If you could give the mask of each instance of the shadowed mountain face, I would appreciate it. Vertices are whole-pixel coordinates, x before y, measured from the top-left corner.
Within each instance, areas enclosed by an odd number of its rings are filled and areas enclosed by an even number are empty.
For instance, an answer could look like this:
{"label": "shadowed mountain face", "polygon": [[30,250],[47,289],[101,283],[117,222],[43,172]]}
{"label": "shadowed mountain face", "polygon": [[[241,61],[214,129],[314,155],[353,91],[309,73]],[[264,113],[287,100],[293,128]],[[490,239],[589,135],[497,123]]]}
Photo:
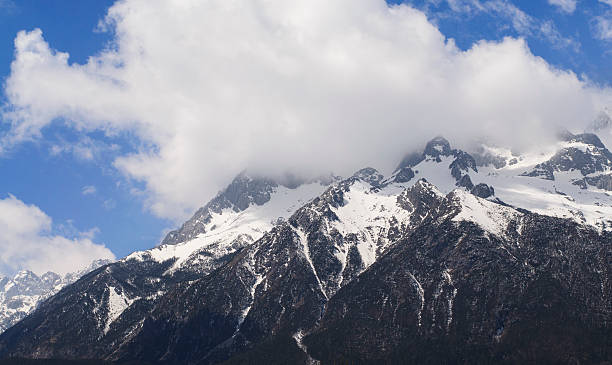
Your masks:
{"label": "shadowed mountain face", "polygon": [[485,235],[476,225],[464,222],[458,225],[432,215],[437,222],[424,224],[399,242],[366,272],[341,290],[330,300],[323,319],[303,341],[312,357],[329,363],[369,361],[373,363],[387,361],[407,363],[482,362],[511,363],[600,363],[612,356],[612,341],[610,337],[611,314],[609,294],[612,290],[609,279],[612,235],[601,236],[567,221],[535,215],[527,214],[510,223],[506,238]]}
{"label": "shadowed mountain face", "polygon": [[[288,186],[242,174],[158,247],[132,255],[90,273],[41,304],[37,310],[0,336],[0,357],[91,359],[177,364],[252,363],[443,363],[602,362],[612,357],[612,300],[611,295],[612,234],[589,212],[591,205],[576,194],[575,204],[585,215],[565,218],[556,210],[547,215],[522,209],[525,196],[507,184],[522,184],[540,189],[549,201],[562,196],[546,185],[550,180],[521,175],[545,161],[525,165],[526,157],[498,155],[490,160],[505,163],[476,165],[477,158],[453,148],[442,138],[435,138],[417,157],[407,157],[391,176],[385,177],[373,168],[362,169],[349,178],[328,183],[308,182]],[[569,184],[600,202],[610,199],[606,192],[589,185],[585,189]],[[585,149],[595,154],[603,150],[588,136],[579,141],[567,140],[562,143],[584,143],[600,149]],[[605,207],[595,206],[604,218],[612,219]]]}

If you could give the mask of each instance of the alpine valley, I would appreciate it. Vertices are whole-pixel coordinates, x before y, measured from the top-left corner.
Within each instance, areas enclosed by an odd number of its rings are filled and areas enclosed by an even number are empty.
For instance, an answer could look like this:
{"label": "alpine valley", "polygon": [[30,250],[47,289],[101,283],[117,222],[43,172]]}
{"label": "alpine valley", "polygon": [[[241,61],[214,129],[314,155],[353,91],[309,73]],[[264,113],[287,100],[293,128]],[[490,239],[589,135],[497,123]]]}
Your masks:
{"label": "alpine valley", "polygon": [[612,359],[612,154],[596,134],[561,133],[557,143],[534,152],[518,152],[482,144],[468,152],[453,148],[442,136],[429,141],[423,150],[408,154],[388,177],[371,168],[362,169],[346,179],[332,175],[310,180],[291,178],[274,179],[244,172],[176,231],[170,232],[159,246],[101,266],[59,290],[56,277],[46,278],[56,290],[28,301],[34,310],[0,335],[0,358],[102,360],[123,363],[204,364],[227,363],[295,364],[378,363],[610,363]]}

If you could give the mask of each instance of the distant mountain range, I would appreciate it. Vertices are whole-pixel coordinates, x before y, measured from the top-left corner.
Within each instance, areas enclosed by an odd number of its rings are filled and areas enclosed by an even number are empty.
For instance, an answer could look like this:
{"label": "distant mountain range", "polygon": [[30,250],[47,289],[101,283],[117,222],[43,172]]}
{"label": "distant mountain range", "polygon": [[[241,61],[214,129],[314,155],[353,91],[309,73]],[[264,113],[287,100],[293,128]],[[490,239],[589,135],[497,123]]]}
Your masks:
{"label": "distant mountain range", "polygon": [[99,267],[112,262],[108,260],[96,260],[88,267],[79,271],[61,276],[53,272],[48,272],[40,276],[37,275],[31,271],[25,270],[20,271],[12,277],[4,277],[0,278],[0,332],[2,332],[16,323],[36,308],[40,302],[56,293],[65,286],[72,283],[85,274]]}
{"label": "distant mountain range", "polygon": [[332,176],[308,181],[271,179],[242,172],[216,197],[177,230],[169,233],[159,246],[99,267],[59,290],[58,277],[51,275],[32,280],[32,289],[49,282],[54,289],[27,303],[31,309],[43,298],[34,311],[0,335],[0,358],[91,359],[177,364],[260,363],[602,363],[612,360],[612,154],[595,134],[561,134],[558,143],[535,153],[519,153],[485,144],[470,152],[455,149],[442,136],[429,141],[423,151],[407,155],[388,177],[368,167],[347,178]]}

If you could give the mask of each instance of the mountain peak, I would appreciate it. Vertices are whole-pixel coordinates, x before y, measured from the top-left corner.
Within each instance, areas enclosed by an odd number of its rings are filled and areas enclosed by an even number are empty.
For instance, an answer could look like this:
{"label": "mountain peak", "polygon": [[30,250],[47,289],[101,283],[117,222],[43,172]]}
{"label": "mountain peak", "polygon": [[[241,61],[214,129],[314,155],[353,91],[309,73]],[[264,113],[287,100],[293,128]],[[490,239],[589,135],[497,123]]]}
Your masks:
{"label": "mountain peak", "polygon": [[378,187],[384,179],[384,176],[375,169],[371,167],[367,167],[362,169],[361,169],[356,172],[352,175],[352,179],[353,178],[359,179],[369,184],[374,187]]}
{"label": "mountain peak", "polygon": [[560,135],[561,140],[571,143],[582,143],[600,148],[605,148],[605,146],[597,135],[592,133],[588,133],[574,134],[568,131],[562,131]]}
{"label": "mountain peak", "polygon": [[14,276],[13,280],[18,281],[24,281],[29,280],[38,279],[38,276],[36,274],[29,270],[21,270]]}
{"label": "mountain peak", "polygon": [[442,196],[443,195],[437,187],[429,182],[426,178],[420,178],[413,186],[408,189],[410,191],[425,191],[430,192],[436,195]]}
{"label": "mountain peak", "polygon": [[[524,173],[523,176],[534,177],[538,177],[553,181],[555,180],[555,172],[566,172],[575,170],[579,171],[584,177],[593,178],[592,174],[597,173],[608,173],[612,168],[612,154],[595,134],[587,133],[579,134],[575,135],[565,130],[559,137],[565,142],[560,149],[548,160],[538,164],[530,171]],[[581,180],[577,183],[586,185],[588,180],[585,182]]]}
{"label": "mountain peak", "polygon": [[447,156],[451,155],[453,151],[452,152],[451,146],[448,140],[441,136],[437,136],[431,140],[427,143],[424,151],[424,155],[429,156],[436,158],[440,156]]}
{"label": "mountain peak", "polygon": [[406,155],[395,170],[396,171],[406,168],[411,168],[417,165],[428,157],[435,158],[439,163],[440,159],[440,156],[450,156],[453,152],[450,143],[444,137],[438,136],[429,141],[422,152],[413,152]]}
{"label": "mountain peak", "polygon": [[[219,214],[226,209],[230,209],[236,212],[245,211],[251,204],[262,205],[266,203],[270,200],[271,195],[279,185],[277,182],[269,178],[253,176],[245,171],[241,171],[232,181],[229,185],[207,204],[201,208],[187,221],[178,229],[168,233],[161,244],[175,244],[189,240],[197,236],[202,233],[206,233],[206,225],[211,222],[213,212]],[[294,180],[292,185],[300,186]]]}

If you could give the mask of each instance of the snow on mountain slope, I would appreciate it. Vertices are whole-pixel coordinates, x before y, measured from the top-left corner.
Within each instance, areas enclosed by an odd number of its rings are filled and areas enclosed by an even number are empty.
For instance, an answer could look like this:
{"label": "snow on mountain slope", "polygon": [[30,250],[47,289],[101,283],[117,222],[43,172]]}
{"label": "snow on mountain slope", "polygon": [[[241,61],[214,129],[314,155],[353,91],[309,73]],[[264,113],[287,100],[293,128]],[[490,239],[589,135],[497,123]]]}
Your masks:
{"label": "snow on mountain slope", "polygon": [[494,186],[496,196],[503,201],[511,205],[532,211],[536,213],[558,217],[569,218],[607,230],[612,229],[612,192],[590,187],[583,189],[572,183],[583,175],[576,171],[556,173],[554,181],[531,177],[516,175],[516,169],[508,168],[499,169],[481,168],[481,172],[475,179]]}
{"label": "snow on mountain slope", "polygon": [[[392,234],[395,228],[405,233],[413,222],[414,211],[398,204],[401,195],[419,185],[427,185],[427,189],[440,199],[447,195],[446,199],[454,200],[458,213],[452,220],[473,222],[487,232],[502,237],[511,222],[518,220],[522,213],[514,208],[525,209],[541,214],[575,220],[579,223],[591,225],[601,230],[612,230],[612,192],[590,186],[576,185],[576,181],[597,174],[608,174],[612,165],[607,157],[609,153],[596,137],[588,135],[568,135],[566,140],[550,146],[542,146],[539,151],[517,155],[508,150],[497,148],[487,148],[488,153],[502,163],[497,165],[487,164],[476,168],[473,157],[463,151],[452,149],[447,141],[440,137],[429,142],[423,154],[405,158],[395,173],[385,179],[373,169],[364,169],[355,174],[353,178],[344,181],[329,189],[321,198],[328,200],[333,217],[324,219],[325,225],[315,234],[309,235],[310,252],[315,252],[319,235],[327,236],[326,244],[332,246],[329,250],[339,262],[341,269],[337,276],[321,279],[328,295],[333,293],[341,284],[343,273],[348,264],[350,250],[356,247],[362,266],[356,271],[361,272],[371,265],[377,258],[397,237]],[[525,173],[544,163],[549,163],[553,167],[552,180],[536,176],[525,176]],[[475,188],[484,185],[493,193],[485,199],[476,198]],[[564,157],[571,156],[577,149],[585,155],[577,161],[566,161]],[[332,258],[328,257],[319,261],[331,267]],[[334,237],[336,231],[344,238],[340,240]],[[324,209],[319,207],[319,215],[325,216]],[[315,269],[320,270],[315,258]],[[401,179],[397,179],[398,174],[403,174]],[[412,173],[405,174],[408,168]]]}
{"label": "snow on mountain slope", "polygon": [[467,192],[460,189],[456,189],[447,196],[459,207],[459,213],[451,219],[456,222],[467,221],[472,222],[481,227],[484,231],[503,237],[510,223],[518,218],[522,214],[512,208],[508,207],[483,199],[477,197]]}
{"label": "snow on mountain slope", "polygon": [[[494,194],[489,200],[498,199],[507,204],[541,214],[572,219],[584,224],[592,225],[601,230],[612,230],[612,189],[606,190],[612,183],[612,155],[595,135],[576,135],[565,133],[562,140],[554,144],[539,146],[536,150],[517,154],[508,149],[483,145],[475,156],[479,163],[477,169],[469,167],[453,171],[454,166],[469,166],[469,164],[456,164],[459,159],[470,160],[463,151],[452,149],[447,141],[440,137],[429,142],[423,154],[406,158],[395,173],[385,181],[395,183],[401,186],[411,186],[418,178],[424,178],[438,188],[444,195],[456,189],[461,189],[474,192],[473,185],[484,184],[494,189]],[[411,173],[405,173],[408,167]],[[401,173],[402,179],[397,178]]]}
{"label": "snow on mountain slope", "polygon": [[414,180],[410,185],[393,183],[381,184],[384,179],[377,171],[370,167],[359,171],[349,178],[331,186],[319,197],[299,210],[290,218],[289,222],[304,244],[304,255],[311,264],[313,274],[320,281],[323,292],[328,298],[375,262],[396,239],[419,223],[423,216],[423,212],[433,208],[443,199],[443,195],[432,185],[422,180]]}
{"label": "snow on mountain slope", "polygon": [[0,331],[3,331],[15,322],[24,317],[35,308],[37,303],[41,300],[51,295],[57,291],[56,287],[61,287],[62,281],[58,274],[46,273],[42,279],[32,272],[28,271],[20,271],[12,278],[6,277],[0,280],[1,291],[0,292],[0,322]]}
{"label": "snow on mountain slope", "polygon": [[[481,198],[469,193],[465,187],[455,187],[446,197],[431,184],[423,180],[413,179],[406,183],[386,183],[374,169],[367,168],[342,181],[332,185],[322,194],[296,211],[288,220],[276,226],[259,240],[243,250],[229,262],[205,277],[188,283],[185,287],[168,293],[152,313],[151,324],[136,337],[133,347],[125,347],[128,358],[133,348],[140,348],[162,336],[166,339],[156,356],[165,356],[166,348],[175,349],[176,339],[187,347],[192,336],[207,333],[207,341],[190,360],[215,363],[211,354],[240,351],[244,343],[256,343],[258,336],[269,337],[287,332],[304,352],[309,346],[299,346],[302,336],[308,335],[315,324],[323,320],[329,303],[373,272],[385,272],[378,261],[393,256],[392,252],[408,251],[414,246],[422,246],[424,250],[417,255],[401,258],[400,263],[429,258],[434,266],[440,259],[456,266],[450,258],[465,256],[466,267],[476,272],[509,256],[516,260],[515,251],[521,248],[516,242],[530,221],[538,218],[495,201]],[[447,268],[433,276],[427,269],[431,264],[420,266],[421,274],[415,274],[409,265],[401,270],[390,270],[396,280],[384,280],[371,286],[361,287],[363,294],[374,293],[374,305],[360,310],[355,318],[367,318],[372,323],[386,312],[388,324],[396,320],[394,314],[398,309],[417,314],[416,321],[409,323],[408,328],[422,328],[425,334],[439,322],[447,333],[465,307],[453,307],[456,299],[460,302],[467,296],[457,291],[466,289],[453,283],[463,281],[461,274]],[[416,294],[416,301],[392,300],[388,286]],[[546,217],[544,227],[573,227],[573,224]],[[440,159],[438,176],[450,175],[451,167]],[[442,250],[460,246],[454,254],[445,257],[437,254]],[[361,303],[362,295],[343,303],[347,307]],[[177,362],[189,362],[180,353]],[[214,342],[208,340],[209,336],[219,336]],[[183,323],[190,323],[185,331]],[[468,293],[472,298],[476,290]]]}
{"label": "snow on mountain slope", "polygon": [[[457,181],[450,173],[450,165],[456,159],[452,156],[445,156],[440,158],[440,163],[431,158],[426,159],[412,168],[415,174],[415,179],[423,178],[435,186],[443,193],[448,193],[457,188]],[[411,186],[414,181],[413,179],[407,186]]]}
{"label": "snow on mountain slope", "polygon": [[566,171],[552,171],[553,180],[540,176],[524,176],[553,158],[560,151],[568,149],[579,149],[597,157],[600,153],[600,149],[596,149],[591,145],[584,143],[571,141],[559,143],[546,150],[516,156],[504,149],[496,149],[498,156],[502,156],[511,162],[500,168],[490,165],[479,167],[478,173],[472,173],[472,181],[485,183],[494,187],[496,196],[504,202],[513,206],[529,210],[540,214],[573,219],[581,223],[592,225],[599,229],[612,230],[612,191],[607,191],[581,182],[586,178],[609,174],[611,166],[605,164],[598,167],[602,170],[584,175],[579,165]]}
{"label": "snow on mountain slope", "polygon": [[199,270],[209,270],[216,261],[259,239],[265,232],[269,230],[280,220],[286,219],[296,210],[310,200],[321,194],[326,187],[317,181],[312,183],[304,184],[292,189],[284,186],[277,186],[272,189],[270,200],[261,205],[251,204],[245,210],[237,211],[228,207],[218,212],[212,212],[207,222],[203,223],[203,229],[206,233],[201,233],[191,240],[175,244],[164,244],[149,250],[136,252],[128,256],[123,260],[153,260],[160,263],[172,259],[176,260],[173,265],[166,273],[170,274],[184,267],[195,268]]}
{"label": "snow on mountain slope", "polygon": [[109,285],[108,290],[107,317],[104,329],[105,335],[109,330],[111,324],[134,302],[141,298],[130,298],[126,297],[122,291]]}
{"label": "snow on mountain slope", "polygon": [[[355,235],[357,239],[357,249],[366,268],[370,266],[381,252],[391,243],[388,234],[393,225],[399,225],[400,229],[405,227],[410,223],[411,212],[399,205],[398,199],[404,189],[396,184],[374,190],[371,185],[363,181],[356,181],[344,195],[343,205],[332,209],[338,219],[330,223],[332,227],[345,236],[351,234]],[[346,266],[347,247],[338,247],[338,255],[343,265]]]}
{"label": "snow on mountain slope", "polygon": [[[131,254],[121,261],[135,260],[160,264],[169,260],[174,261],[163,271],[166,276],[183,270],[201,275],[211,271],[240,249],[255,242],[282,220],[287,219],[305,205],[321,216],[328,214],[319,233],[328,241],[327,258],[312,258],[315,268],[323,263],[338,265],[337,273],[321,280],[330,295],[347,281],[370,266],[397,237],[395,232],[404,231],[412,224],[416,207],[399,203],[407,190],[419,185],[439,198],[455,190],[465,209],[454,219],[472,221],[493,234],[501,234],[508,211],[495,201],[541,214],[572,219],[605,230],[612,230],[612,191],[599,188],[594,179],[612,174],[609,153],[594,135],[566,135],[564,140],[550,146],[542,146],[538,151],[516,154],[507,149],[484,146],[476,159],[460,150],[452,149],[448,141],[440,137],[429,142],[423,153],[407,157],[393,174],[386,178],[373,169],[363,169],[345,181],[281,185],[269,179],[251,177],[242,173],[219,195],[199,211],[180,229],[169,234],[163,244],[152,249]],[[4,278],[0,283],[0,330],[5,329],[30,312],[38,303],[79,277],[56,278],[51,274],[38,279],[22,273],[13,279]],[[100,301],[111,303],[117,292],[131,299],[124,301],[129,306],[138,295],[131,293],[129,287],[116,286],[107,290]],[[494,195],[488,197],[490,204],[467,194],[476,183],[494,187]],[[108,309],[108,313],[120,313],[109,322],[101,318],[101,325],[107,327],[123,312]],[[309,252],[317,252],[315,244],[310,237]],[[320,206],[311,203],[315,198],[326,202]],[[334,202],[335,193],[342,196],[342,202]],[[42,289],[24,293],[26,287]],[[421,179],[426,179],[430,185],[425,186]]]}

